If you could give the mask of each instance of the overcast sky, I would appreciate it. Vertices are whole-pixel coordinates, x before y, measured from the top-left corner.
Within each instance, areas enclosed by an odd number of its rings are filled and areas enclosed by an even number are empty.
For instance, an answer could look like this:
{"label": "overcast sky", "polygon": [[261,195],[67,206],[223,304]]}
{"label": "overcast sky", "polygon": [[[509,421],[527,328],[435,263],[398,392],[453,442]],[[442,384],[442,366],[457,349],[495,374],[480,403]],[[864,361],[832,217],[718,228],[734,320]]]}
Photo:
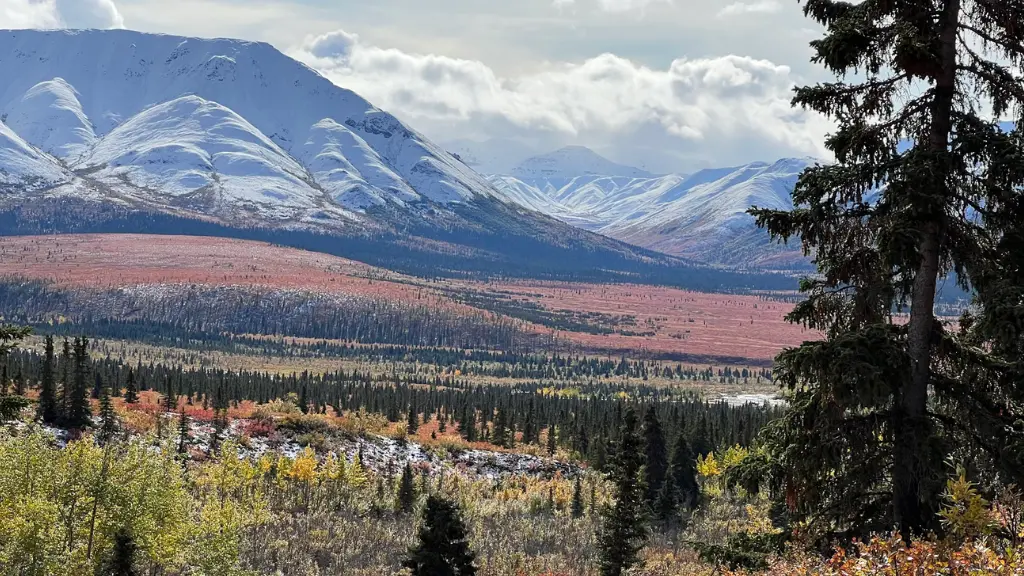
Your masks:
{"label": "overcast sky", "polygon": [[803,16],[797,0],[411,0],[0,0],[0,28],[51,27],[124,27],[143,31],[206,37],[219,36],[266,41],[315,68],[339,85],[354,90],[438,141],[508,139],[540,152],[568,144],[587,145],[617,161],[660,171],[683,171],[791,156],[825,156],[821,143],[829,125],[822,119],[789,107],[790,93],[793,85],[826,78],[810,62],[809,42],[819,29]]}

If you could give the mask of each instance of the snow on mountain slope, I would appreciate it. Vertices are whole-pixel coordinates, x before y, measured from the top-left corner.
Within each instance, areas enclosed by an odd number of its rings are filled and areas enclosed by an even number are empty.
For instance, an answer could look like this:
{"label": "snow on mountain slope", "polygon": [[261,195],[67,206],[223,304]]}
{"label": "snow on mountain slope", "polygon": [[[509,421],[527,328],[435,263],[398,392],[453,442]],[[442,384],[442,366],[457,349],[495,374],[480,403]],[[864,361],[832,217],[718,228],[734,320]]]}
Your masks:
{"label": "snow on mountain slope", "polygon": [[640,169],[614,163],[586,147],[576,146],[568,146],[550,153],[529,158],[511,170],[510,175],[524,181],[551,180],[568,180],[581,176],[608,176],[632,178],[649,178],[653,175]]}
{"label": "snow on mountain slope", "polygon": [[275,219],[295,219],[301,212],[322,209],[322,192],[310,186],[305,168],[245,120],[227,108],[196,96],[184,96],[145,110],[117,127],[99,141],[87,156],[74,165],[109,186],[130,195],[135,191],[141,199],[152,201],[168,200],[170,204],[177,205],[184,201],[192,207],[202,206],[209,215],[234,216],[236,212],[247,210]]}
{"label": "snow on mountain slope", "polygon": [[[715,179],[721,173],[695,175],[651,198],[635,213],[605,224],[598,230],[613,237],[667,253],[696,256],[709,261],[726,264],[766,264],[774,261],[799,259],[797,254],[789,254],[769,242],[766,234],[756,232],[752,217],[747,212],[751,206],[778,209],[792,209],[791,194],[799,174],[812,162],[806,159],[785,159],[772,164],[756,163],[736,168],[723,177]],[[750,243],[735,244],[739,238],[747,238]]]}
{"label": "snow on mountain slope", "polygon": [[[129,163],[137,184],[171,185],[175,196],[205,190],[215,174],[232,175],[239,186],[221,182],[226,200],[244,200],[249,208],[270,210],[275,217],[285,213],[240,191],[243,175],[251,169],[256,180],[250,181],[288,207],[309,207],[318,192],[324,202],[358,210],[385,202],[404,203],[423,200],[444,204],[495,194],[488,181],[433,143],[349,90],[337,87],[317,73],[266,44],[222,39],[211,40],[139,33],[125,30],[51,31],[0,31],[0,113],[13,119],[23,140],[69,163],[82,166],[81,157],[89,156],[88,166],[93,169],[101,159]],[[224,130],[246,124],[245,136],[222,150],[223,138],[190,135],[190,143],[175,147],[173,133],[163,130],[164,147],[156,156],[130,161],[113,151],[122,144],[107,139],[120,127],[132,123],[133,133],[119,132],[114,140],[143,141],[150,116],[137,120],[136,115],[157,111],[169,115],[159,122],[173,125],[175,114],[204,130],[210,127],[179,107],[158,108],[190,95],[214,105]],[[156,171],[153,160],[172,167]],[[171,165],[183,162],[180,172]],[[137,162],[149,162],[144,170]]]}
{"label": "snow on mountain slope", "polygon": [[769,241],[766,233],[757,229],[752,218],[745,212],[753,205],[769,208],[788,209],[792,207],[791,194],[800,173],[815,161],[811,159],[783,159],[771,164],[755,163],[738,167],[702,170],[690,176],[672,175],[644,178],[582,176],[565,180],[545,178],[524,180],[512,175],[491,176],[491,181],[515,201],[575,225],[643,247],[704,262],[740,266],[801,266],[804,262],[797,248],[777,246]]}
{"label": "snow on mountain slope", "polygon": [[5,194],[21,191],[33,191],[71,182],[72,176],[52,158],[32,147],[9,128],[4,122],[0,122],[0,192]]}
{"label": "snow on mountain slope", "polygon": [[7,124],[24,139],[48,154],[73,161],[84,155],[97,139],[90,121],[83,111],[76,90],[60,77],[37,84],[29,89],[20,100],[14,102],[7,114]]}
{"label": "snow on mountain slope", "polygon": [[329,119],[325,119],[313,126],[309,137],[298,157],[304,161],[318,183],[330,193],[333,199],[343,206],[362,209],[383,204],[387,199],[381,191],[391,191],[393,198],[402,202],[415,201],[419,196],[366,142],[347,127]]}

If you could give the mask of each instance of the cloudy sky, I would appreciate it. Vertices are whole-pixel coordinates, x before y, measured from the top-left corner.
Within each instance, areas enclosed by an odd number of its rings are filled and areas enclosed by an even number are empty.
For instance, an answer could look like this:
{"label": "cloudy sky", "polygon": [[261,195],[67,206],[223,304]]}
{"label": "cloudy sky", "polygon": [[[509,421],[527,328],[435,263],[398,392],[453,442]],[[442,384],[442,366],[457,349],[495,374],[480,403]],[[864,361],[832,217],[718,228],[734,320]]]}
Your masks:
{"label": "cloudy sky", "polygon": [[492,141],[490,148],[513,156],[573,144],[589,146],[612,159],[656,171],[683,171],[791,156],[825,156],[820,143],[829,126],[823,119],[789,107],[791,86],[826,78],[810,62],[809,42],[819,29],[803,17],[797,0],[0,0],[0,28],[48,27],[95,28],[119,27],[181,35],[233,37],[266,41],[321,71],[336,83],[357,92],[438,141],[455,148],[457,140]]}

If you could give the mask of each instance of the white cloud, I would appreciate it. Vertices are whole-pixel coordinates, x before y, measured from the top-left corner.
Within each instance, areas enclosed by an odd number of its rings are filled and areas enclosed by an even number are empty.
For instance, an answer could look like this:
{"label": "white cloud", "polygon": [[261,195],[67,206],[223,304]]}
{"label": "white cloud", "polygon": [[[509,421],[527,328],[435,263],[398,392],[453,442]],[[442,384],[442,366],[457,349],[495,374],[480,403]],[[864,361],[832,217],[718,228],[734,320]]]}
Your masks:
{"label": "white cloud", "polygon": [[0,0],[0,28],[9,29],[38,28],[55,28],[60,26],[60,22],[53,5],[52,1],[30,0]]}
{"label": "white cloud", "polygon": [[115,28],[124,28],[124,21],[113,0],[55,0],[57,12],[67,27],[72,28],[98,28],[102,29]]}
{"label": "white cloud", "polygon": [[124,21],[113,0],[0,0],[0,28],[124,28]]}
{"label": "white cloud", "polygon": [[[596,0],[597,5],[606,12],[617,13],[644,9],[651,4],[659,3],[672,4],[674,0]],[[553,5],[557,8],[562,8],[576,4],[576,0],[551,0]]]}
{"label": "white cloud", "polygon": [[778,12],[782,10],[782,4],[777,0],[757,0],[753,2],[737,2],[727,5],[718,12],[718,17],[726,17],[741,16],[747,14],[761,14]]}
{"label": "white cloud", "polygon": [[340,31],[310,38],[292,53],[340,85],[352,89],[379,106],[398,115],[436,139],[477,138],[520,138],[546,145],[576,143],[601,149],[620,161],[646,164],[654,170],[681,170],[792,155],[824,155],[821,142],[828,125],[820,117],[790,107],[791,90],[796,79],[789,68],[768,61],[734,55],[702,59],[679,58],[663,69],[650,68],[608,53],[579,62],[550,63],[541,71],[503,78],[482,62],[430,54],[413,54],[366,44],[354,35]]}
{"label": "white cloud", "polygon": [[612,12],[624,12],[636,10],[643,10],[649,5],[658,2],[663,2],[671,4],[673,0],[599,0],[600,5],[605,11]]}

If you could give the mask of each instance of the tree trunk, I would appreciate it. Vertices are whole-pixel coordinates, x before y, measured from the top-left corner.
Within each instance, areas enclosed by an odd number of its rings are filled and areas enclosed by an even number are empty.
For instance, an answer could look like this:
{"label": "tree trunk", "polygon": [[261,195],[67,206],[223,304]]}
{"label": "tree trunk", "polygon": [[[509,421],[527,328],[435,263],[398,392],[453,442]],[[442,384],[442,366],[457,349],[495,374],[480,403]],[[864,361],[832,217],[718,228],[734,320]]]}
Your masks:
{"label": "tree trunk", "polygon": [[[929,432],[929,423],[926,415],[928,390],[931,373],[932,338],[935,321],[934,302],[940,263],[940,252],[945,233],[943,221],[944,206],[933,203],[929,206],[916,206],[916,210],[922,212],[920,230],[919,253],[921,260],[914,280],[908,334],[908,351],[911,363],[910,380],[902,387],[898,402],[894,433],[895,453],[893,476],[893,519],[905,540],[921,532],[930,520],[922,506],[921,479],[932,468],[926,455]],[[934,152],[947,152],[952,128],[952,114],[956,85],[957,48],[956,44],[962,0],[948,0],[945,7],[940,37],[942,69],[935,82],[935,96],[932,108],[932,122],[928,144]],[[938,186],[946,186],[944,175],[949,168],[942,166],[933,182]],[[940,190],[928,191],[940,197],[947,197]]]}

